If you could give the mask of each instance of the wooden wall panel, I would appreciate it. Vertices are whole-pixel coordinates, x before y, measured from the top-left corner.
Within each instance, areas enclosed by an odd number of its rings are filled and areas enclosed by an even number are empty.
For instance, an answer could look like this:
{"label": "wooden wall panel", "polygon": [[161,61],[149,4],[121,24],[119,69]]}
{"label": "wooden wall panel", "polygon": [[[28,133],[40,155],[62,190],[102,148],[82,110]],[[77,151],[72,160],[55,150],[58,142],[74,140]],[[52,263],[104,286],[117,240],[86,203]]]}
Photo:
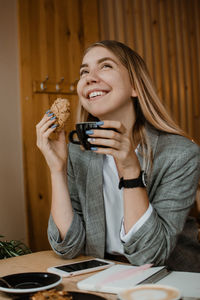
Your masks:
{"label": "wooden wall panel", "polygon": [[[192,73],[192,77],[193,89],[192,87],[193,93],[193,102],[194,112],[195,118],[199,116],[200,105],[199,104],[200,86],[199,81],[200,83],[200,61],[199,59],[197,60],[195,66],[193,63],[194,59],[199,56],[198,52],[200,49],[200,20],[199,15],[200,5],[198,8],[196,0],[194,4],[192,7],[188,5],[189,19],[188,21],[190,29],[190,35],[191,45],[190,43],[191,49],[190,48],[191,54],[191,66],[193,71]],[[199,0],[198,3],[200,3]]]}
{"label": "wooden wall panel", "polygon": [[[180,120],[179,99],[178,78],[178,71],[177,64],[178,62],[176,58],[177,56],[177,50],[175,41],[176,37],[175,30],[175,15],[172,3],[171,1],[167,1],[167,6],[165,6],[165,12],[167,17],[166,20],[166,37],[164,37],[164,38],[166,45],[168,55],[166,59],[166,64],[168,64],[169,68],[169,75],[170,81],[168,99],[165,100],[169,103],[169,108],[172,112],[177,122],[180,124]],[[165,82],[164,80],[164,84],[165,86]]]}
{"label": "wooden wall panel", "polygon": [[[146,49],[144,39],[144,35],[143,37],[144,31],[143,12],[143,2],[139,0],[134,0],[136,1],[131,1],[133,2],[132,11],[132,17],[134,21],[134,33],[133,31],[134,37],[134,45],[132,45],[133,48],[143,57],[144,57],[145,49]],[[129,43],[129,35],[127,38],[127,44],[131,46]],[[148,8],[148,3],[146,3],[145,4]],[[126,25],[129,26],[129,24]],[[148,45],[147,48],[148,50]]]}
{"label": "wooden wall panel", "polygon": [[186,116],[186,101],[185,84],[184,73],[184,69],[183,44],[182,28],[181,19],[181,13],[180,9],[181,9],[180,5],[181,5],[180,1],[174,1],[173,6],[175,13],[175,41],[177,50],[177,54],[176,58],[178,65],[177,64],[178,74],[178,83],[177,81],[179,88],[179,101],[180,119],[180,123],[182,127],[186,130],[187,130]]}
{"label": "wooden wall panel", "polygon": [[160,94],[161,92],[161,97],[162,99],[162,94],[166,101],[166,105],[170,110],[171,106],[170,87],[170,70],[168,61],[168,57],[169,53],[168,46],[169,41],[165,38],[168,34],[168,30],[167,23],[168,22],[165,3],[161,0],[159,7],[159,14],[160,26],[159,24],[160,38],[161,58],[162,63],[161,74],[162,72],[161,85],[161,89]]}
{"label": "wooden wall panel", "polygon": [[[63,84],[68,86],[79,78],[79,67],[83,50],[94,41],[106,39],[115,39],[125,43],[138,52],[146,62],[159,94],[162,102],[172,113],[173,117],[177,120],[181,127],[189,133],[200,143],[200,103],[199,99],[200,89],[200,0],[76,0],[18,0],[19,38],[21,77],[21,98],[23,137],[25,181],[29,243],[32,250],[41,250],[49,248],[46,232],[51,200],[51,190],[49,172],[43,157],[36,145],[35,126],[56,97],[63,95],[57,93],[51,94],[47,92],[43,94],[33,92],[33,81],[43,81],[48,76],[50,81],[57,83],[64,77]],[[66,130],[69,131],[74,127],[78,97],[74,93],[64,96],[69,98],[71,105],[71,116]]]}
{"label": "wooden wall panel", "polygon": [[[143,35],[144,45],[144,53],[143,58],[145,55],[146,60],[148,63],[149,72],[153,75],[154,74],[153,51],[152,39],[151,22],[150,6],[150,2],[147,2],[144,0],[142,2],[142,9],[144,17],[143,18],[143,25],[144,27],[142,37]],[[137,31],[137,24],[135,24],[135,27]],[[139,34],[141,34],[140,32]],[[138,51],[137,49],[136,51]],[[134,14],[134,11],[133,12]],[[142,20],[142,17],[141,18]]]}
{"label": "wooden wall panel", "polygon": [[[199,46],[200,38],[200,1],[198,0],[130,0],[124,0],[123,3],[119,0],[99,0],[100,10],[101,30],[100,35],[102,39],[115,39],[126,43],[140,54],[146,62],[160,97],[166,108],[170,110],[174,118],[179,124],[184,129],[200,143],[200,134],[197,129],[197,124],[199,124],[199,112],[200,106],[199,102],[200,73],[199,69],[200,59],[198,54],[200,50]],[[110,28],[105,32],[105,27]]]}

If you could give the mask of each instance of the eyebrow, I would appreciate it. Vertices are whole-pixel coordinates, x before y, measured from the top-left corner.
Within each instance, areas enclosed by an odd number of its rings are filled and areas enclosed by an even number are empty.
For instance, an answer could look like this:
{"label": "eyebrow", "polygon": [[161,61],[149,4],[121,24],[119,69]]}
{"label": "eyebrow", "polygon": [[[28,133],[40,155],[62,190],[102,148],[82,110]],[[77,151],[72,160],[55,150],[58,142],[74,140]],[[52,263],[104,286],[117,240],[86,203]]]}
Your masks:
{"label": "eyebrow", "polygon": [[[97,64],[99,64],[105,61],[108,61],[109,60],[113,62],[117,65],[118,65],[116,61],[110,57],[106,57],[99,59],[97,62]],[[86,67],[88,67],[88,65],[86,62],[84,65],[83,63],[80,67],[80,69]]]}

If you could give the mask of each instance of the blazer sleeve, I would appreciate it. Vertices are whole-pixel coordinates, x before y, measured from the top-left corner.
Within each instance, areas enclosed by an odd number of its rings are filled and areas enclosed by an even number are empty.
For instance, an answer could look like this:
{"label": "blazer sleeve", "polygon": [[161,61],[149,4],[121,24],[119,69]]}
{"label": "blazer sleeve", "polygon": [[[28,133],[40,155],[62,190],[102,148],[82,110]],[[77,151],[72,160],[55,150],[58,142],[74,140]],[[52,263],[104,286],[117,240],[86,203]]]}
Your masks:
{"label": "blazer sleeve", "polygon": [[151,181],[149,189],[149,199],[153,207],[153,212],[149,218],[131,238],[127,243],[123,243],[125,255],[130,262],[134,265],[140,265],[148,262],[157,265],[164,265],[170,254],[176,245],[177,238],[179,234],[183,229],[186,219],[191,207],[194,202],[198,183],[200,175],[200,154],[199,147],[191,142],[188,149],[187,145],[184,147],[169,149],[166,145],[155,154],[154,163],[152,173],[150,180]]}
{"label": "blazer sleeve", "polygon": [[64,239],[61,240],[59,231],[51,215],[50,216],[48,224],[48,236],[49,242],[52,248],[56,253],[64,258],[68,258],[69,259],[75,257],[84,252],[85,238],[85,231],[82,213],[82,210],[78,194],[76,187],[76,182],[71,161],[69,154],[68,161],[68,182],[69,192],[74,212],[74,216],[70,227]]}

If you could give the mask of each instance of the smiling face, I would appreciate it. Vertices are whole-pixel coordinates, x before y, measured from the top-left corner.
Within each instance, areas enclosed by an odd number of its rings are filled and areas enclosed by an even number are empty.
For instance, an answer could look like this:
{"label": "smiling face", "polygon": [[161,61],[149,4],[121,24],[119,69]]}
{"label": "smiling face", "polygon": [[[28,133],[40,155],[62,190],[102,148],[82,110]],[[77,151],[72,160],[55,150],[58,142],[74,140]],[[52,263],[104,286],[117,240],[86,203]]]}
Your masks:
{"label": "smiling face", "polygon": [[113,53],[104,47],[98,46],[99,47],[94,47],[88,51],[84,57],[80,71],[80,79],[77,86],[77,90],[80,102],[87,111],[94,116],[102,120],[109,119],[117,120],[121,121],[130,115],[134,115],[134,110],[131,96],[136,96],[136,92],[131,85],[129,75],[127,70]]}

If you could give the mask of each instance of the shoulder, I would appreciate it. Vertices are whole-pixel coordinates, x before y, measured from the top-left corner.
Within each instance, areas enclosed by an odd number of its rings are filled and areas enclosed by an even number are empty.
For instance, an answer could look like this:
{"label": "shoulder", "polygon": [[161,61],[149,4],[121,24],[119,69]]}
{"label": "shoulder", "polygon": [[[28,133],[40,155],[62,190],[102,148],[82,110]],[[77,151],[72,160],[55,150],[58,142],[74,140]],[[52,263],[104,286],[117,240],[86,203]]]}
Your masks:
{"label": "shoulder", "polygon": [[200,174],[200,147],[195,143],[191,140],[183,136],[162,132],[157,130],[153,130],[149,135],[149,140],[151,144],[152,148],[152,159],[151,179],[149,180],[151,188],[154,186],[154,192],[162,181],[163,189],[165,183],[168,191],[168,192],[173,191],[174,184],[176,188],[176,194],[178,190],[177,188],[178,186],[184,189],[190,189],[195,194],[197,184],[199,180]]}
{"label": "shoulder", "polygon": [[200,161],[200,147],[195,143],[191,140],[183,136],[179,135],[160,132],[159,131],[158,141],[156,149],[156,154],[162,153],[168,157],[169,156],[176,158],[186,157],[190,158],[193,157]]}
{"label": "shoulder", "polygon": [[200,147],[194,142],[188,138],[185,137],[180,135],[163,132],[153,128],[147,128],[147,133],[150,141],[153,153],[153,156],[161,156],[161,157],[174,159],[184,157],[195,157],[199,162],[200,160]]}

